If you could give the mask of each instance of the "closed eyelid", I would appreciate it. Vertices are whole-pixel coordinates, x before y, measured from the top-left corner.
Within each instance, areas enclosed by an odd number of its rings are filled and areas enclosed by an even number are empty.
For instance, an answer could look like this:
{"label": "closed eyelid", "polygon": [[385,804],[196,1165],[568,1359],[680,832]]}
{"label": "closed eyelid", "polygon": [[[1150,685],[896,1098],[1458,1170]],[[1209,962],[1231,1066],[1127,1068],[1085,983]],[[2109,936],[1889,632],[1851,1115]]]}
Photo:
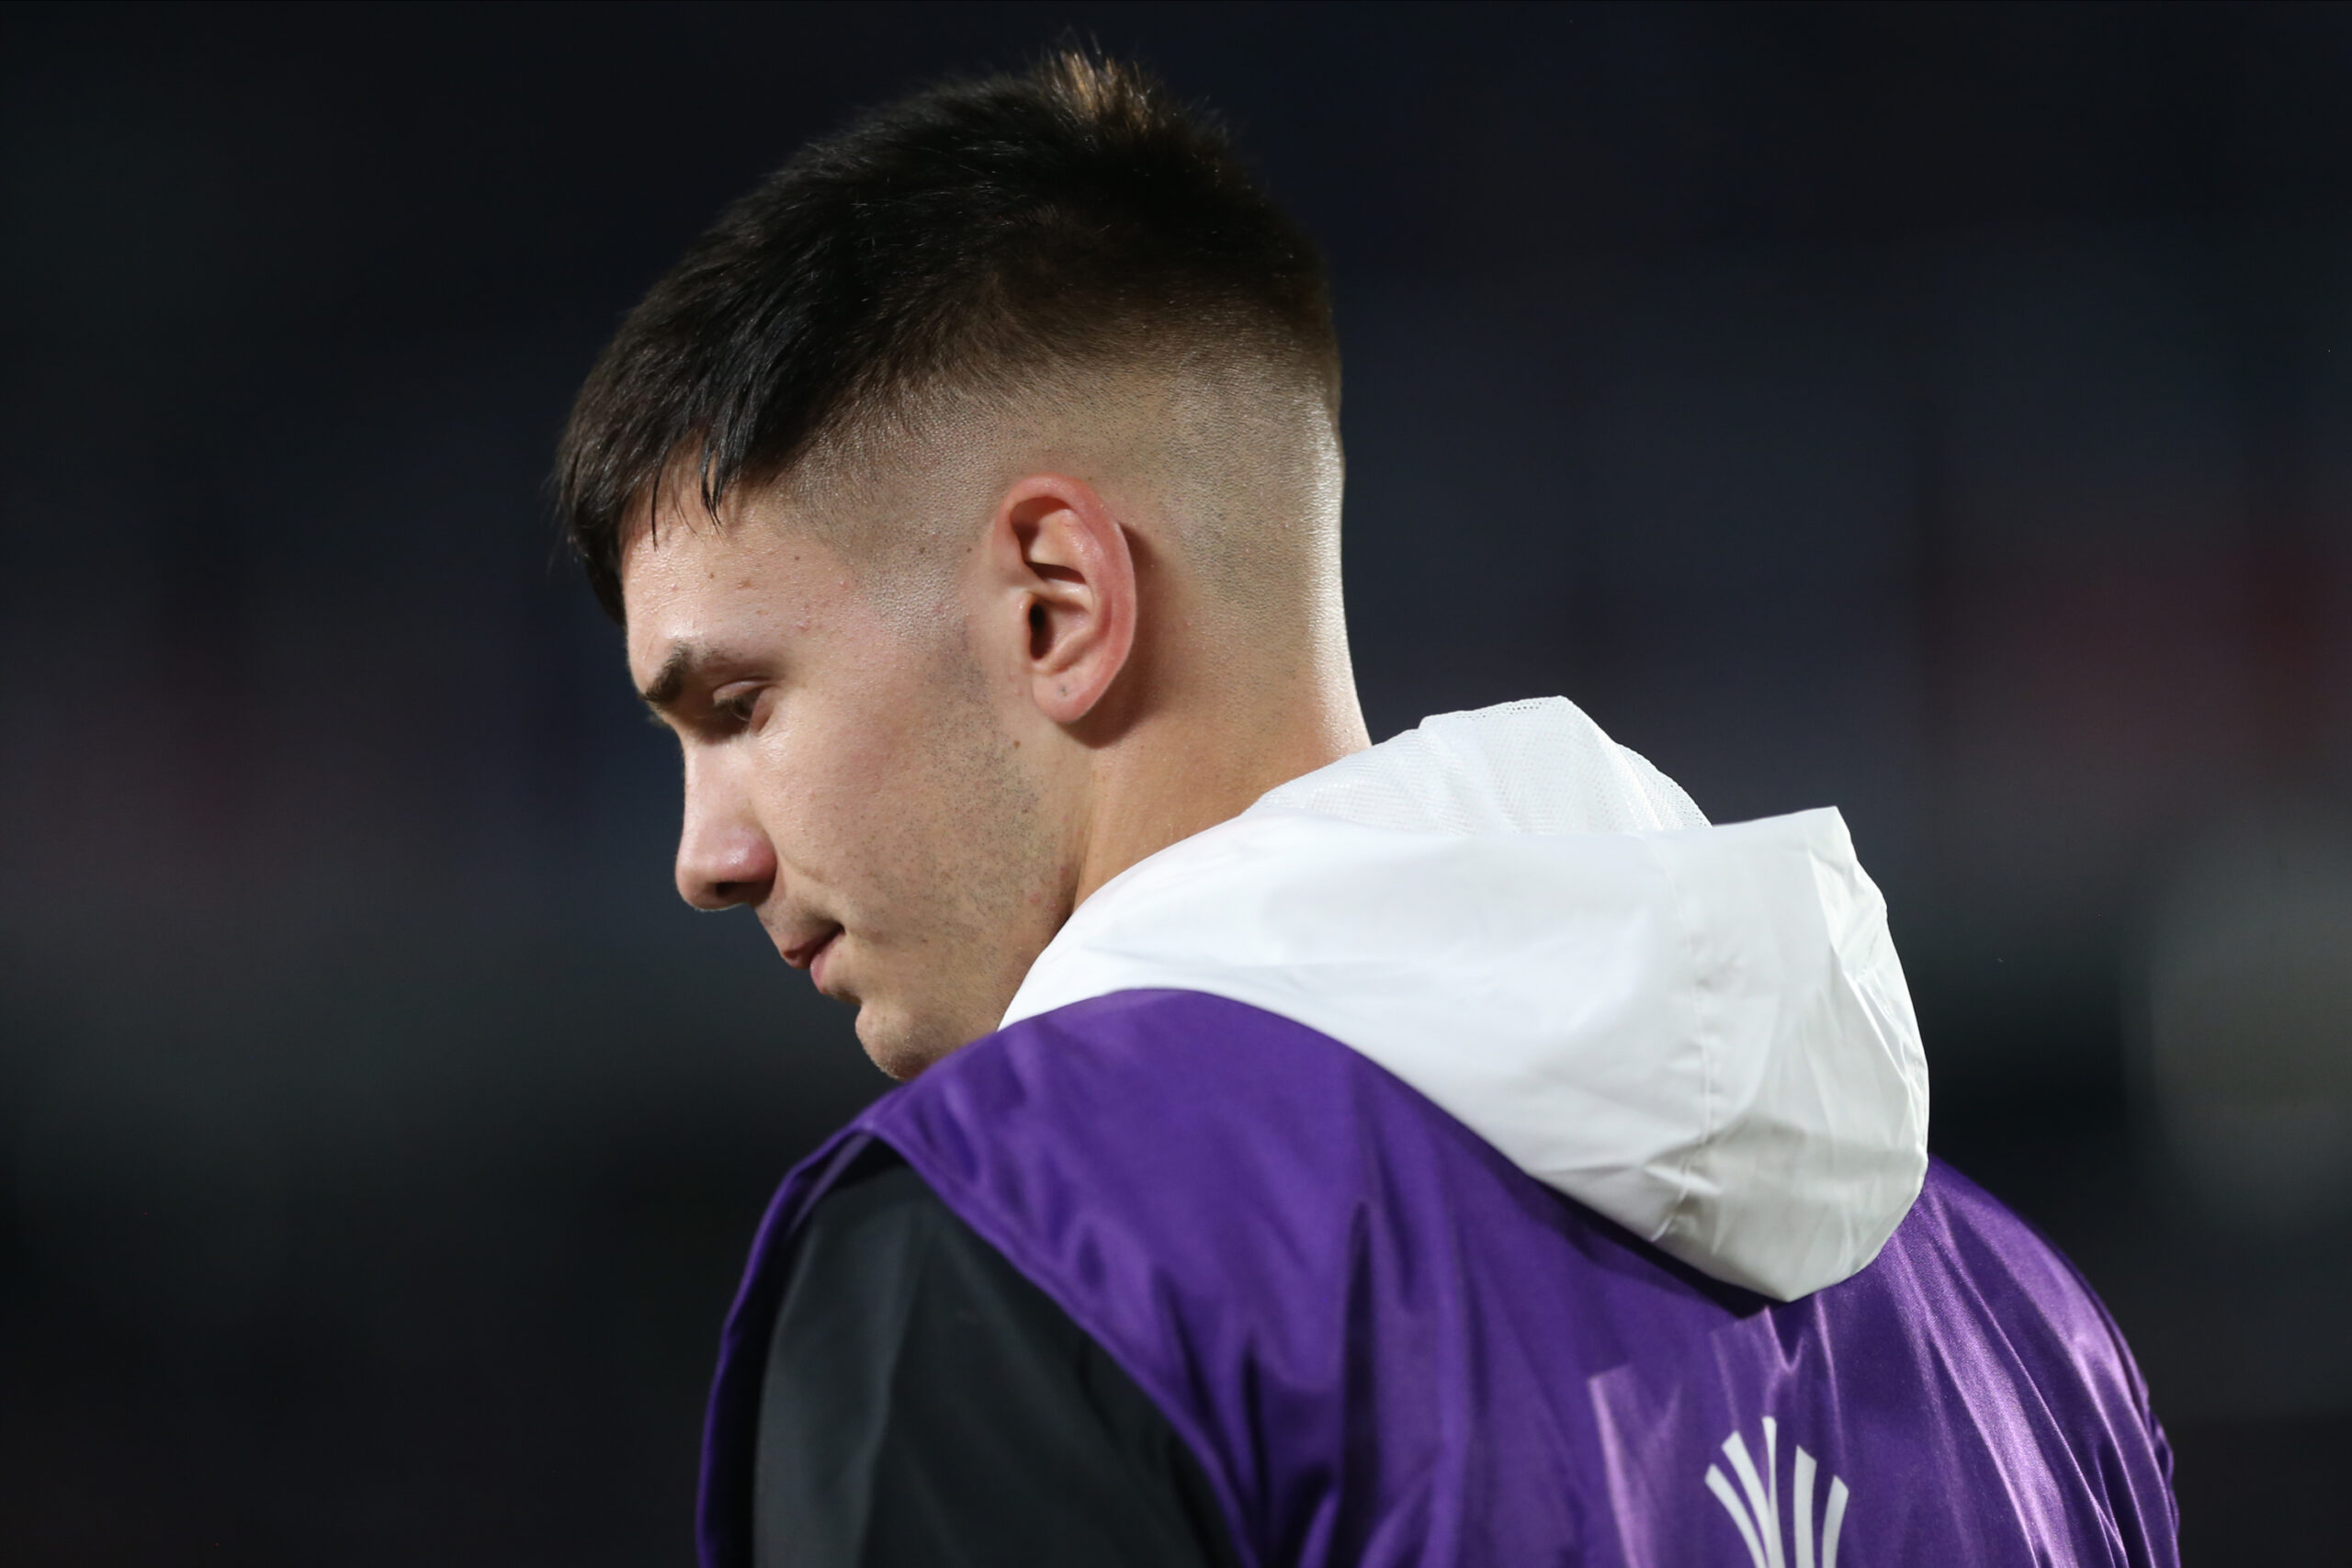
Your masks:
{"label": "closed eyelid", "polygon": [[641,688],[639,697],[654,714],[656,722],[671,727],[680,722],[683,710],[709,709],[722,705],[729,700],[718,695],[732,685],[761,683],[766,677],[746,670],[752,662],[701,645],[687,643],[673,648],[654,678]]}
{"label": "closed eyelid", "polygon": [[774,682],[764,679],[741,679],[725,682],[705,694],[695,714],[683,720],[683,725],[715,741],[750,733],[759,723]]}

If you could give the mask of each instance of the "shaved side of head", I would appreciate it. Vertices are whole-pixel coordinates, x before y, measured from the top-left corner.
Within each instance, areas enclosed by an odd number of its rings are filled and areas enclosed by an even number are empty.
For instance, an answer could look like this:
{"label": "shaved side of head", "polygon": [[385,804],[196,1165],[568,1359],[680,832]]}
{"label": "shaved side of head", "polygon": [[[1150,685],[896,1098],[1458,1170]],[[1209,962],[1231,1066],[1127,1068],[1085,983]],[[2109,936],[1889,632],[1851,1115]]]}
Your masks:
{"label": "shaved side of head", "polygon": [[978,395],[949,386],[930,400],[840,425],[773,485],[774,505],[751,509],[812,533],[842,556],[869,594],[916,619],[933,612],[999,497],[1023,475],[1042,471],[1070,473],[1111,498],[1123,521],[1188,581],[1197,611],[1214,619],[1219,638],[1312,656],[1317,641],[1341,637],[1340,535],[1342,464],[1335,421],[1318,386],[1259,356],[1204,350],[1165,362],[1066,365],[1040,372],[1026,386]]}

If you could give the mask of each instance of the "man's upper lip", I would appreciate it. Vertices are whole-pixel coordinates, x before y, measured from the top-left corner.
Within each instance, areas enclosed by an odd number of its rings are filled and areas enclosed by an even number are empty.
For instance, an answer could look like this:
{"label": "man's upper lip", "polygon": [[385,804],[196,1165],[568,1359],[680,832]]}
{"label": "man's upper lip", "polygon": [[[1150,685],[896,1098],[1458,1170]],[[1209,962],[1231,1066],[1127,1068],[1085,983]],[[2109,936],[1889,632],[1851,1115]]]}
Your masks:
{"label": "man's upper lip", "polygon": [[790,946],[781,948],[782,955],[790,966],[800,969],[807,969],[824,946],[841,933],[842,927],[829,923],[801,941]]}

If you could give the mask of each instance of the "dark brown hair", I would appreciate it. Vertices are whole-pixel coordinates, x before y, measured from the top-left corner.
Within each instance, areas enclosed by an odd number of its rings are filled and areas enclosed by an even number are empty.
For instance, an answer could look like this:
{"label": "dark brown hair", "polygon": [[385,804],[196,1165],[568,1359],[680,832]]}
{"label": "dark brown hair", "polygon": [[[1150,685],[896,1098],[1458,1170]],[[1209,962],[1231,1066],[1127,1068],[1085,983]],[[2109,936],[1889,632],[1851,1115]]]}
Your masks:
{"label": "dark brown hair", "polygon": [[1310,240],[1251,180],[1224,132],[1133,68],[1066,49],[1021,73],[941,84],[866,115],[839,134],[810,145],[723,216],[629,315],[582,388],[560,447],[555,481],[561,521],[606,610],[620,616],[619,557],[674,465],[692,463],[704,504],[714,512],[732,487],[779,479],[818,443],[858,418],[944,387],[1008,391],[1044,366],[1248,354],[1313,378],[1336,413],[1338,359],[1322,265]]}

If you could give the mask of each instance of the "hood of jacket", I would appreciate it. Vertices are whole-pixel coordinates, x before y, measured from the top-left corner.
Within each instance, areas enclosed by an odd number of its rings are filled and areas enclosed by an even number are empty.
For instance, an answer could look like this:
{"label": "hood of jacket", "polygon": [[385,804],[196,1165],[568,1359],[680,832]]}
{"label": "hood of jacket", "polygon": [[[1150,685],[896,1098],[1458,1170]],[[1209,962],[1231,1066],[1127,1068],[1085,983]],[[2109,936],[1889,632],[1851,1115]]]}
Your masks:
{"label": "hood of jacket", "polygon": [[1925,1177],[1928,1091],[1919,1032],[1880,897],[1834,807],[1713,827],[1677,784],[1556,697],[1436,716],[1401,736],[1271,791],[1242,815],[1139,862],[1089,897],[1039,957],[1006,1013],[1006,1023],[1117,990],[1161,987],[1213,993],[1284,1015],[1357,1049],[1464,1122],[1528,1173],[1714,1278],[1791,1301],[1866,1267],[1910,1207]]}

